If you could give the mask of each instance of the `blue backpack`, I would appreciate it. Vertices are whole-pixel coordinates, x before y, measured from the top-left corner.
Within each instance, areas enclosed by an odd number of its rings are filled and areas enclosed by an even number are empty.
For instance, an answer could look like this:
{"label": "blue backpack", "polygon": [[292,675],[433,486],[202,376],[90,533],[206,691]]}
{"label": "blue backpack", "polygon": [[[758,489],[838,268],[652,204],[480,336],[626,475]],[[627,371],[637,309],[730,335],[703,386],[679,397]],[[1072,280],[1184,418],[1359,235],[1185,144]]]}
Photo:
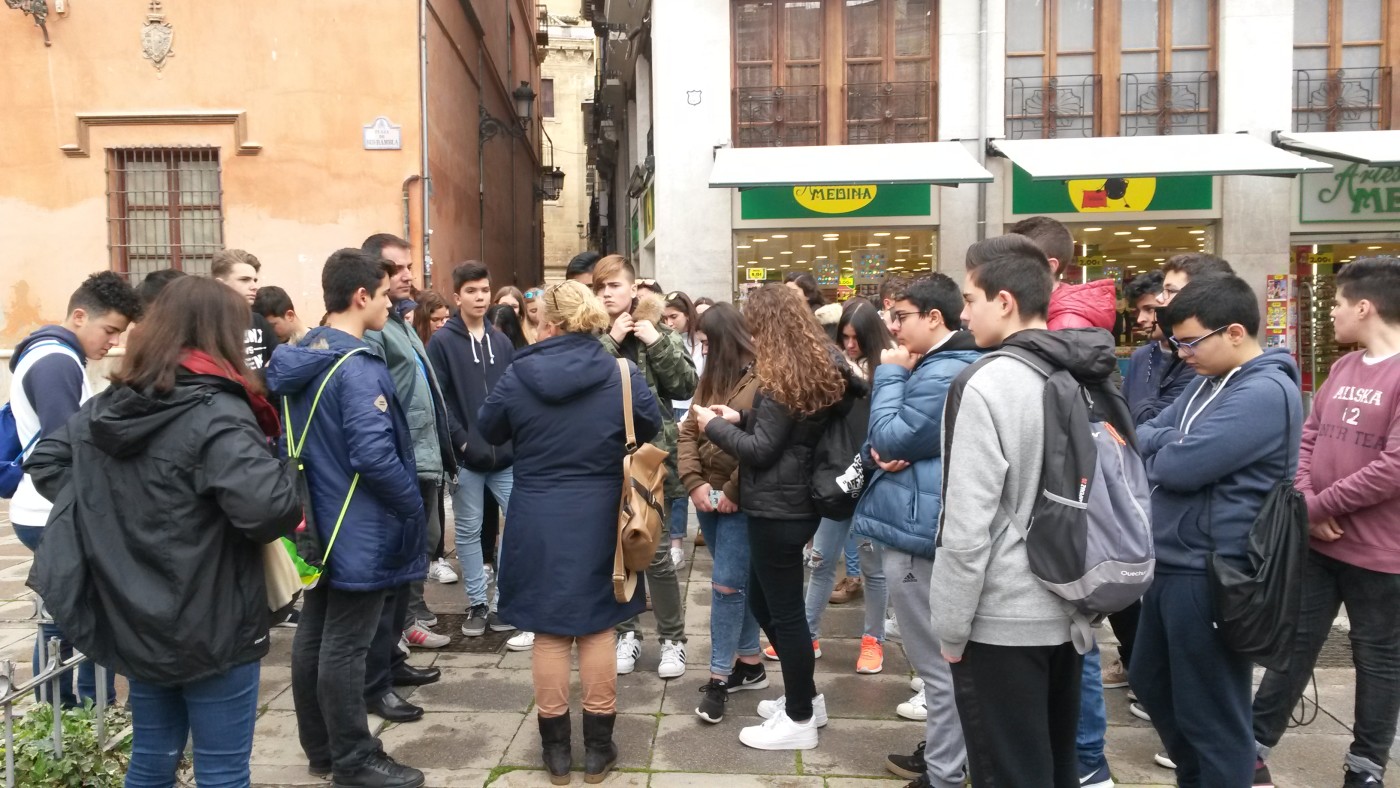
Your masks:
{"label": "blue backpack", "polygon": [[[39,440],[38,433],[26,444],[21,443],[17,423],[11,403],[6,403],[0,410],[0,499],[12,499],[24,477],[22,466],[27,454]],[[35,349],[47,345],[57,346],[65,349],[71,356],[71,350],[61,343],[56,341],[37,343],[26,349],[15,366],[17,370],[25,356]]]}

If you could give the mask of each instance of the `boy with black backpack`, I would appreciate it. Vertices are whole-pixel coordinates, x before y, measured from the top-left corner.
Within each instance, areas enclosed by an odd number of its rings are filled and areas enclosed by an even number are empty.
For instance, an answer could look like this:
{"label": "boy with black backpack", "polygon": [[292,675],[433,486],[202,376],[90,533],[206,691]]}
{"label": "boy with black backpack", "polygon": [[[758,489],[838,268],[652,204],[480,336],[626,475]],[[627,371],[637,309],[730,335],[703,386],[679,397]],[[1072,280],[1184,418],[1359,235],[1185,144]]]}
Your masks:
{"label": "boy with black backpack", "polygon": [[[951,665],[954,691],[964,734],[973,785],[1030,785],[1066,788],[1080,785],[1075,735],[1079,711],[1082,659],[1073,642],[1073,605],[1046,588],[1030,570],[1026,538],[1033,508],[1041,495],[1045,445],[1045,376],[1018,358],[992,354],[962,372],[949,390],[943,420],[943,510],[931,580],[932,622],[944,657]],[[1095,329],[1049,332],[1045,323],[1053,282],[1045,254],[1028,238],[1011,234],[979,242],[968,249],[962,319],[979,347],[1015,346],[1104,379],[1114,364],[1111,336]],[[1103,334],[1103,343],[1090,342],[1079,334]]]}
{"label": "boy with black backpack", "polygon": [[1193,279],[1170,304],[1162,321],[1178,354],[1198,375],[1176,401],[1138,430],[1138,440],[1152,487],[1152,515],[1157,558],[1156,579],[1144,598],[1129,672],[1131,683],[1176,766],[1178,785],[1214,788],[1241,788],[1254,784],[1256,761],[1250,709],[1251,661],[1228,646],[1215,625],[1209,579],[1211,553],[1230,565],[1244,570],[1250,533],[1264,501],[1278,482],[1294,478],[1303,419],[1297,367],[1286,349],[1261,350],[1256,337],[1261,322],[1257,296],[1245,281],[1230,274]]}

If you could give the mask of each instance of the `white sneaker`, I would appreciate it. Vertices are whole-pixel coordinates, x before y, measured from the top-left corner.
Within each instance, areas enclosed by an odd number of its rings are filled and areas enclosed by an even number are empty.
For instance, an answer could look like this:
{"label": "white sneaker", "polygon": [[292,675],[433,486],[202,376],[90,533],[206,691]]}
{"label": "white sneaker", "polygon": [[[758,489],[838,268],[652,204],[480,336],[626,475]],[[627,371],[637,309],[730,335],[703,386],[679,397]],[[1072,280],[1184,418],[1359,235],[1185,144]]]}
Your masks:
{"label": "white sneaker", "polygon": [[886,640],[901,640],[901,637],[897,621],[893,616],[887,616],[884,623],[884,628]]}
{"label": "white sneaker", "polygon": [[420,648],[435,649],[447,646],[450,642],[450,637],[433,632],[425,626],[418,620],[415,624],[403,633],[403,637],[411,646]]}
{"label": "white sneaker", "polygon": [[686,659],[685,644],[675,641],[661,640],[661,656],[658,671],[659,676],[665,680],[682,676],[686,670]]}
{"label": "white sneaker", "polygon": [[635,633],[628,632],[623,634],[618,638],[616,646],[617,674],[622,675],[629,674],[635,670],[636,661],[640,655],[640,644],[636,637]]}
{"label": "white sneaker", "polygon": [[682,546],[674,546],[670,548],[670,556],[676,570],[680,570],[686,562],[684,550]]}
{"label": "white sneaker", "polygon": [[403,653],[405,657],[411,656],[411,652],[409,643],[405,635],[402,633],[397,645],[398,649]]}
{"label": "white sneaker", "polygon": [[520,631],[515,635],[506,641],[506,646],[507,650],[517,652],[522,651],[531,650],[534,644],[535,638],[535,633],[527,631]]}
{"label": "white sneaker", "polygon": [[797,723],[791,719],[781,710],[762,724],[741,729],[739,736],[741,743],[752,748],[764,750],[806,750],[816,748],[819,742],[818,727],[815,723],[815,716],[803,723]]}
{"label": "white sneaker", "polygon": [[1176,769],[1176,765],[1172,759],[1164,752],[1160,752],[1153,755],[1153,762],[1158,766],[1165,769],[1174,770]]}
{"label": "white sneaker", "polygon": [[459,577],[453,569],[447,559],[443,558],[432,562],[429,567],[427,574],[428,579],[444,584],[451,584],[459,581]]}
{"label": "white sneaker", "polygon": [[926,698],[923,692],[919,691],[907,701],[898,705],[895,712],[901,717],[912,720],[923,721],[927,719]]}
{"label": "white sneaker", "polygon": [[924,681],[920,676],[915,676],[911,678],[909,686],[911,691],[918,693],[923,693],[925,685]]}
{"label": "white sneaker", "polygon": [[[763,719],[772,719],[781,713],[785,716],[785,696],[781,696],[775,700],[760,701],[757,707],[757,712]],[[819,694],[812,699],[813,713],[812,720],[818,728],[828,725],[828,718],[824,695]]]}

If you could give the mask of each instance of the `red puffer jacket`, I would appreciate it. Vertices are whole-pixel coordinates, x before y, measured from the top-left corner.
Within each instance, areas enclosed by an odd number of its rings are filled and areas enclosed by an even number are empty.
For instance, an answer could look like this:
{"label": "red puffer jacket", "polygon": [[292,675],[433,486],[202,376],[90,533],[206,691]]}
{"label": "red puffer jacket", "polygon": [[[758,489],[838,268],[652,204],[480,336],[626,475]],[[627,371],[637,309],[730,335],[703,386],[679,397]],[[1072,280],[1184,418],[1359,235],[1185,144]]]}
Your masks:
{"label": "red puffer jacket", "polygon": [[1116,284],[1114,279],[1103,279],[1080,285],[1062,284],[1052,292],[1049,307],[1048,326],[1050,330],[1097,327],[1110,331],[1114,330],[1117,316],[1116,303]]}

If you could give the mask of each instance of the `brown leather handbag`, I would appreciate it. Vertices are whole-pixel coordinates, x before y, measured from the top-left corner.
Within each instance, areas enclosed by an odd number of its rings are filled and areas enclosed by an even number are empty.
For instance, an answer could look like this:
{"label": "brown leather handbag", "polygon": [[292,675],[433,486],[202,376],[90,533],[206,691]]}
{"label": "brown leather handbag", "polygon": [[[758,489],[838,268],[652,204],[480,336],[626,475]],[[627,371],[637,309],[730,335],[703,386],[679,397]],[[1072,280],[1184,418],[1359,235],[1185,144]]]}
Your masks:
{"label": "brown leather handbag", "polygon": [[613,573],[614,596],[619,603],[626,603],[636,594],[637,574],[650,567],[660,539],[664,520],[663,489],[666,473],[665,462],[668,452],[649,443],[638,445],[634,426],[630,368],[627,359],[617,359],[622,383],[622,397],[626,442],[622,467],[623,487],[619,508],[617,542]]}

